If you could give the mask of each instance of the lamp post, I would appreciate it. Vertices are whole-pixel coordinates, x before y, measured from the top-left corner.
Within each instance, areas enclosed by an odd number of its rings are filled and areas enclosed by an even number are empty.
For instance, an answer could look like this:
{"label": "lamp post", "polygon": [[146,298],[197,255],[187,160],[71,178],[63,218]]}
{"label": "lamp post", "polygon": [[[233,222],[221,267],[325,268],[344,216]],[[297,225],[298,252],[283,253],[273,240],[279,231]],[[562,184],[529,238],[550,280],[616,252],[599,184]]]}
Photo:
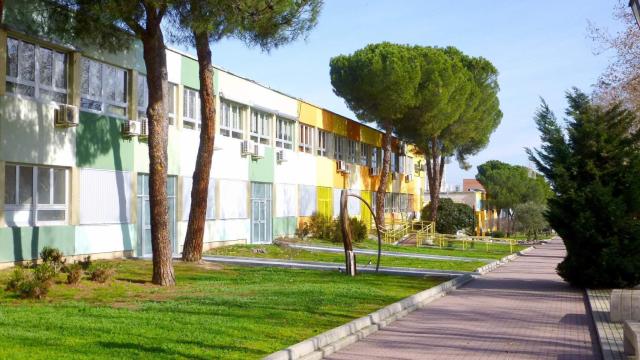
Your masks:
{"label": "lamp post", "polygon": [[631,8],[637,23],[640,28],[640,0],[630,0],[629,3],[629,5]]}

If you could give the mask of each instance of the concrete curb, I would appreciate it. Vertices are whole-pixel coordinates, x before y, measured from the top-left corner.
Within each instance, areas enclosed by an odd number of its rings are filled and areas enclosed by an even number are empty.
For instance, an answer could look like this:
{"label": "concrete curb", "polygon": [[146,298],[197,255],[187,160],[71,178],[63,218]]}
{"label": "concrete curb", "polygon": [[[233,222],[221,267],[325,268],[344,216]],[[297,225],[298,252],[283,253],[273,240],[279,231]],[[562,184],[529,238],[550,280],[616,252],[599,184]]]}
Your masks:
{"label": "concrete curb", "polygon": [[305,360],[320,359],[345,347],[367,336],[436,299],[441,297],[472,280],[473,276],[469,274],[465,274],[436,286],[413,295],[383,308],[370,314],[293,345],[283,350],[268,355],[264,360]]}
{"label": "concrete curb", "polygon": [[504,257],[501,259],[476,269],[477,273],[482,275],[492,271],[519,257],[535,249],[535,244],[529,247],[517,252]]}

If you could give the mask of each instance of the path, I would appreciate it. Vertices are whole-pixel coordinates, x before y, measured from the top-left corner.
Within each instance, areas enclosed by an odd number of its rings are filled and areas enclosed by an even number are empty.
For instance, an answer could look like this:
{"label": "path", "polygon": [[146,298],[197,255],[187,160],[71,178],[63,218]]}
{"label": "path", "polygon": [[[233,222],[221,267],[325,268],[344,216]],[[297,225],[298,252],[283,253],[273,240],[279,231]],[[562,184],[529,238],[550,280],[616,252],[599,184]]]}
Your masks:
{"label": "path", "polygon": [[584,299],[583,291],[569,287],[555,272],[556,264],[562,260],[565,250],[561,241],[556,240],[541,246],[510,263],[429,304],[424,308],[416,311],[376,333],[331,355],[329,359],[555,359],[563,360],[578,359],[596,359],[600,358],[591,321]]}

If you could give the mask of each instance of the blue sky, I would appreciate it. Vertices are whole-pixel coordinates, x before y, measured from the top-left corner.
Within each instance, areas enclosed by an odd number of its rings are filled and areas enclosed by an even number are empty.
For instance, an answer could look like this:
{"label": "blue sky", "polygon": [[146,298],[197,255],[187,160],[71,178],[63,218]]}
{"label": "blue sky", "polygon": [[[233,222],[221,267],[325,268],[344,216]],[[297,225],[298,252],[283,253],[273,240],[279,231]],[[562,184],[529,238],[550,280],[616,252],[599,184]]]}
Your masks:
{"label": "blue sky", "polygon": [[539,145],[538,134],[532,119],[542,95],[558,115],[562,115],[565,105],[564,94],[572,85],[588,91],[609,62],[607,55],[593,55],[594,44],[587,36],[587,19],[614,31],[620,28],[611,15],[616,1],[588,0],[437,0],[326,0],[318,25],[306,38],[267,53],[233,40],[225,40],[213,46],[214,63],[231,71],[349,117],[356,118],[340,98],[333,94],[329,76],[329,59],[334,55],[350,53],[369,44],[384,41],[421,45],[454,46],[473,56],[482,56],[493,62],[500,72],[500,100],[504,117],[486,149],[471,159],[472,169],[466,172],[460,169],[455,162],[448,165],[446,177],[449,184],[461,184],[462,177],[473,177],[476,172],[475,166],[492,159],[525,165],[529,164],[522,148]]}

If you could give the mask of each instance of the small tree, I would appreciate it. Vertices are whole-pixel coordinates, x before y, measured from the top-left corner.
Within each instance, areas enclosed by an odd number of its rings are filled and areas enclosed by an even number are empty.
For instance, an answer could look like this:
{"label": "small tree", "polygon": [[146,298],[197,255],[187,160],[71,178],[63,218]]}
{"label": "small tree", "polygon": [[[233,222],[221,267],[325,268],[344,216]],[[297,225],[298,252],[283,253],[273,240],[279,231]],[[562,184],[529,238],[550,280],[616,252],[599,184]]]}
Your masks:
{"label": "small tree", "polygon": [[524,232],[527,236],[528,241],[532,239],[537,240],[539,233],[549,226],[545,218],[544,213],[546,209],[544,205],[531,201],[517,205],[513,208],[515,224],[518,230]]}
{"label": "small tree", "polygon": [[[436,223],[436,232],[444,234],[456,234],[458,230],[463,230],[470,233],[473,229],[474,223],[474,213],[472,208],[466,204],[453,202],[453,200],[449,198],[441,198],[438,204]],[[421,216],[425,218],[432,213],[431,204],[433,203],[428,203],[422,210]]]}
{"label": "small tree", "polygon": [[606,109],[592,104],[587,95],[575,89],[567,94],[568,103],[566,129],[560,126],[553,113],[544,101],[536,116],[536,123],[541,134],[542,145],[539,149],[527,150],[530,158],[551,184],[553,195],[548,202],[547,218],[551,226],[564,240],[568,253],[558,267],[559,274],[574,286],[597,288],[627,287],[637,285],[640,281],[640,160],[640,132],[634,124],[637,116],[618,105]]}

